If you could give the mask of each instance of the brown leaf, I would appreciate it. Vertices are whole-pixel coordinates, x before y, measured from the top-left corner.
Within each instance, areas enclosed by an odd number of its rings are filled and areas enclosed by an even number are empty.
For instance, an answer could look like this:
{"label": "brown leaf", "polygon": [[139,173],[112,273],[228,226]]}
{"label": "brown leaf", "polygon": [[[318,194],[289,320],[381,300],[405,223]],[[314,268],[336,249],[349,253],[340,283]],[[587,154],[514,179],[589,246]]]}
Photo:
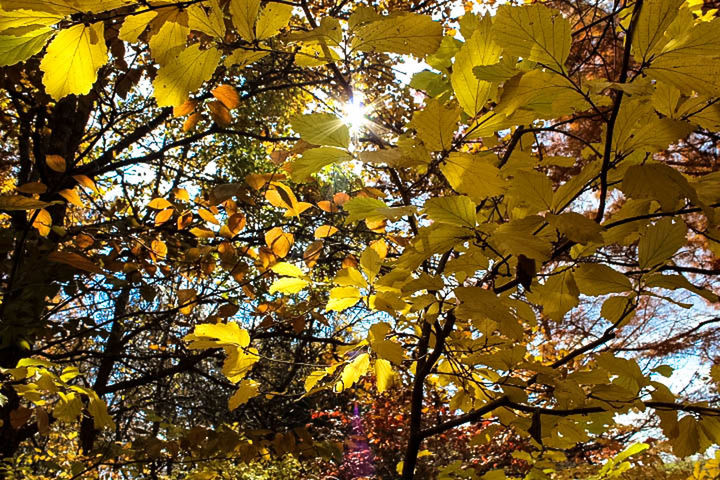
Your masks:
{"label": "brown leaf", "polygon": [[212,118],[219,126],[224,127],[228,127],[232,122],[232,117],[228,108],[219,101],[216,100],[208,103],[208,107],[211,113]]}
{"label": "brown leaf", "polygon": [[18,407],[18,408],[10,412],[10,423],[13,428],[17,430],[25,424],[31,415],[32,411],[31,409],[24,407]]}
{"label": "brown leaf", "polygon": [[46,155],[46,162],[49,168],[56,172],[61,173],[65,172],[67,167],[65,159],[59,155]]}
{"label": "brown leaf", "polygon": [[280,227],[275,227],[267,232],[265,235],[266,244],[272,251],[276,255],[280,258],[284,258],[288,254],[290,249],[294,242],[294,237],[292,234],[284,232]]}
{"label": "brown leaf", "polygon": [[96,265],[88,258],[79,254],[67,251],[57,251],[49,254],[47,258],[53,262],[66,264],[78,269],[93,273],[102,273],[102,269]]}
{"label": "brown leaf", "polygon": [[29,194],[41,194],[47,192],[47,186],[41,182],[29,182],[15,188],[19,192]]}

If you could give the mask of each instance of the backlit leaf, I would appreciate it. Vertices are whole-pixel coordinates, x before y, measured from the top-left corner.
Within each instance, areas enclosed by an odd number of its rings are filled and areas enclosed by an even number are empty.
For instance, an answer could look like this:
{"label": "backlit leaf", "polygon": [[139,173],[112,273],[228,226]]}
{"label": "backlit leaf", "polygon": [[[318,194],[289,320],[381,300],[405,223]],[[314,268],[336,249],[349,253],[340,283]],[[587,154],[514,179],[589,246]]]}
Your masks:
{"label": "backlit leaf", "polygon": [[646,230],[642,235],[638,244],[639,266],[644,269],[654,267],[659,264],[665,263],[677,250],[685,244],[686,240],[686,233],[687,229],[682,221],[674,221],[667,217],[660,220]]}
{"label": "backlit leaf", "polygon": [[221,54],[216,48],[211,48],[201,51],[200,44],[195,44],[182,51],[175,60],[164,65],[160,69],[153,83],[158,106],[176,106],[181,105],[187,100],[189,93],[199,89],[201,85],[211,77],[218,65]]}
{"label": "backlit leaf", "polygon": [[44,72],[43,81],[46,91],[53,99],[58,100],[70,94],[82,95],[89,92],[96,80],[98,71],[109,59],[104,37],[104,22],[97,22],[90,25],[79,24],[59,32],[48,46],[46,53],[40,64],[40,69]]}
{"label": "backlit leaf", "polygon": [[353,49],[367,52],[372,51],[389,52],[401,54],[410,54],[420,58],[436,51],[442,38],[442,28],[441,24],[432,20],[429,16],[416,14],[401,14],[368,23],[356,29],[351,45]]}

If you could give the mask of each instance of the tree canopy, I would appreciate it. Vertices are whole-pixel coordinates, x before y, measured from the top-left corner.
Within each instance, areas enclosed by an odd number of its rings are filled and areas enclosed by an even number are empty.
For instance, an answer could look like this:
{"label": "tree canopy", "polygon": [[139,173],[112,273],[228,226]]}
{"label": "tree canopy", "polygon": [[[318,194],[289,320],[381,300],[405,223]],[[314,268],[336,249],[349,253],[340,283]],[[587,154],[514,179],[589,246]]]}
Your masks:
{"label": "tree canopy", "polygon": [[[556,0],[504,3],[452,0],[144,0],[0,0],[0,53],[3,150],[0,168],[0,453],[6,478],[243,478],[251,470],[267,468],[268,478],[320,478],[330,468],[351,479],[352,435],[370,435],[376,478],[613,478],[640,478],[639,466],[708,452],[720,444],[720,318],[717,314],[720,265],[720,24],[716,9],[695,0]],[[718,460],[699,461],[691,478],[715,478]],[[348,404],[365,413],[365,427],[350,426]]]}

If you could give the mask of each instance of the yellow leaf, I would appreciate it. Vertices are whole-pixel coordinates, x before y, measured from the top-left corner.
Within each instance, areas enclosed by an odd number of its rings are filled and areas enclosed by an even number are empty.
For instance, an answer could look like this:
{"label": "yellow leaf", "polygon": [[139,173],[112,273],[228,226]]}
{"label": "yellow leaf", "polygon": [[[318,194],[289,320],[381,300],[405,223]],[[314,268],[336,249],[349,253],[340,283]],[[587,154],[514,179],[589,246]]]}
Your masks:
{"label": "yellow leaf", "polygon": [[293,7],[292,5],[277,3],[269,3],[262,11],[257,21],[256,30],[256,39],[261,40],[273,37],[283,28],[287,26],[291,18]]}
{"label": "yellow leaf", "polygon": [[52,225],[52,218],[50,214],[44,209],[40,209],[38,212],[32,225],[35,229],[36,228],[41,236],[46,236],[50,233]]}
{"label": "yellow leaf", "polygon": [[457,54],[455,60],[451,77],[451,81],[456,97],[466,113],[472,117],[477,115],[494,92],[495,88],[491,82],[479,80],[475,76],[473,68],[478,66],[495,64],[499,59],[502,49],[493,42],[491,32],[492,21],[489,16],[486,16]]}
{"label": "yellow leaf", "polygon": [[236,89],[231,85],[223,84],[211,90],[212,95],[218,100],[226,107],[231,110],[237,108],[240,104],[240,98],[238,94]]}
{"label": "yellow leaf", "polygon": [[260,8],[260,0],[231,0],[229,8],[233,23],[238,33],[242,39],[250,42],[255,40],[255,24]]}
{"label": "yellow leaf", "polygon": [[188,99],[180,105],[173,107],[173,117],[181,117],[186,115],[192,112],[196,107],[198,101]]}
{"label": "yellow leaf", "polygon": [[[52,12],[42,11],[38,11],[31,9],[20,9],[7,11],[0,9],[0,32],[12,35],[20,29],[24,27],[29,28],[48,27],[57,23],[64,18],[64,15]],[[17,29],[12,32],[4,32],[11,29]]]}
{"label": "yellow leaf", "polygon": [[301,269],[296,266],[286,262],[279,262],[271,267],[272,271],[280,275],[292,277],[302,277],[303,273]]}
{"label": "yellow leaf", "polygon": [[336,287],[330,290],[330,298],[326,306],[326,311],[342,311],[353,306],[359,301],[362,296],[358,288],[351,286],[343,286],[339,287]]}
{"label": "yellow leaf", "polygon": [[373,350],[380,358],[388,360],[398,365],[401,365],[404,357],[403,353],[403,349],[401,345],[389,340],[380,340],[371,343],[371,345]]}
{"label": "yellow leaf", "polygon": [[80,415],[82,411],[82,403],[79,396],[72,392],[66,394],[62,392],[57,392],[60,398],[53,411],[53,416],[61,421],[67,422],[71,422],[77,419]]}
{"label": "yellow leaf", "polygon": [[208,210],[203,208],[199,208],[198,211],[198,215],[204,220],[211,223],[216,225],[220,225],[220,223],[214,215]]}
{"label": "yellow leaf", "polygon": [[152,26],[159,24],[159,30],[152,36],[148,42],[152,58],[160,65],[164,65],[175,58],[185,46],[189,32],[187,10],[178,8],[163,8],[157,18],[152,22]]}
{"label": "yellow leaf", "polygon": [[135,43],[151,22],[159,13],[151,10],[135,15],[126,16],[120,29],[118,36],[120,39],[129,43]]}
{"label": "yellow leaf", "polygon": [[228,67],[236,66],[240,68],[244,67],[253,63],[268,55],[271,52],[265,51],[253,51],[238,49],[225,58],[224,65]]}
{"label": "yellow leaf", "polygon": [[440,45],[442,37],[442,25],[438,22],[433,21],[430,16],[417,14],[403,14],[386,17],[361,26],[357,28],[351,45],[352,49],[368,52],[374,51],[389,52],[400,54],[410,54],[420,58],[435,52]]}
{"label": "yellow leaf", "polygon": [[474,228],[476,224],[476,206],[472,200],[466,196],[443,196],[429,199],[425,204],[424,210],[426,215],[432,220],[443,223],[465,227]]}
{"label": "yellow leaf", "polygon": [[284,232],[280,227],[275,227],[267,232],[265,235],[265,240],[268,247],[272,250],[274,254],[281,258],[286,256],[294,242],[294,237],[292,234]]}
{"label": "yellow leaf", "polygon": [[147,206],[149,208],[159,210],[163,210],[167,208],[172,207],[172,204],[168,201],[163,198],[158,197],[150,201]]}
{"label": "yellow leaf", "polygon": [[51,261],[66,264],[78,269],[93,273],[102,273],[102,270],[88,258],[79,254],[67,251],[51,252],[47,258]]}
{"label": "yellow leaf", "polygon": [[189,93],[196,90],[213,75],[218,65],[221,55],[219,51],[213,47],[202,51],[199,44],[194,44],[181,52],[174,61],[169,62],[161,67],[153,83],[157,103],[159,107],[180,105],[187,100]]}
{"label": "yellow leaf", "polygon": [[306,180],[309,176],[318,172],[324,167],[332,164],[349,160],[353,157],[344,150],[333,147],[321,147],[317,148],[312,148],[304,152],[301,157],[292,162],[291,167],[291,176],[294,181],[302,182]]}
{"label": "yellow leaf", "polygon": [[48,46],[46,53],[40,64],[40,69],[44,72],[43,81],[46,91],[53,99],[58,100],[70,94],[82,95],[89,92],[97,77],[97,72],[109,59],[104,37],[104,22],[97,22],[88,26],[81,24],[60,31]]}
{"label": "yellow leaf", "polygon": [[218,0],[209,0],[210,12],[206,13],[205,8],[203,4],[196,4],[192,5],[187,9],[188,15],[188,24],[190,29],[202,32],[208,35],[222,40],[225,36],[225,25],[223,12]]}
{"label": "yellow leaf", "polygon": [[65,189],[58,192],[58,194],[64,198],[70,203],[76,206],[80,207],[84,206],[76,190],[74,189]]}
{"label": "yellow leaf", "polygon": [[492,31],[495,42],[503,47],[505,54],[511,55],[562,69],[569,54],[571,41],[570,24],[558,10],[552,9],[540,4],[533,4],[519,7],[504,5],[500,6],[495,17]]}
{"label": "yellow leaf", "polygon": [[40,52],[47,42],[55,32],[49,28],[45,27],[33,30],[23,35],[0,35],[0,66],[10,66],[26,60],[36,54]]}
{"label": "yellow leaf", "polygon": [[460,115],[459,109],[453,108],[446,108],[438,101],[434,99],[428,100],[425,108],[414,113],[410,126],[416,130],[420,139],[430,151],[436,151],[450,150],[452,146],[453,137]]}
{"label": "yellow leaf", "polygon": [[664,46],[669,39],[664,34],[665,31],[675,18],[685,0],[649,0],[642,5],[633,36],[632,51],[636,60],[641,63],[643,63]]}
{"label": "yellow leaf", "polygon": [[464,153],[452,152],[445,164],[440,167],[443,174],[452,187],[458,192],[468,195],[474,202],[479,203],[489,197],[501,195],[506,189],[507,182],[501,178],[499,170],[491,162],[497,158],[493,155],[475,155]]}
{"label": "yellow leaf", "polygon": [[73,175],[73,177],[78,183],[78,184],[95,192],[95,193],[99,193],[97,187],[94,181],[85,175]]}
{"label": "yellow leaf", "polygon": [[367,372],[369,365],[369,354],[364,353],[357,356],[352,362],[345,366],[341,375],[340,381],[336,384],[335,389],[337,392],[341,392],[353,385],[361,377]]}
{"label": "yellow leaf", "polygon": [[294,294],[298,293],[302,290],[309,285],[309,281],[298,278],[288,277],[284,277],[274,281],[269,290],[269,292],[272,294],[279,292],[285,294]]}
{"label": "yellow leaf", "polygon": [[664,263],[673,256],[674,253],[685,244],[687,230],[683,222],[679,220],[674,223],[672,219],[667,217],[660,220],[646,230],[638,243],[638,261],[641,269],[651,268]]}
{"label": "yellow leaf", "polygon": [[618,293],[632,290],[632,285],[629,279],[624,275],[608,266],[600,264],[591,264],[582,264],[574,271],[574,278],[580,293],[587,295],[594,296],[603,295],[611,293]]}
{"label": "yellow leaf", "polygon": [[326,113],[309,114],[297,115],[291,119],[291,125],[294,131],[298,133],[302,139],[312,144],[348,148],[350,141],[349,129],[342,121],[341,119],[332,114]]}
{"label": "yellow leaf", "polygon": [[225,105],[219,101],[213,101],[208,103],[208,107],[210,110],[212,119],[220,126],[225,127],[229,126],[232,122],[232,117],[229,111]]}
{"label": "yellow leaf", "polygon": [[251,380],[243,380],[239,385],[238,389],[230,398],[228,402],[229,411],[235,410],[239,406],[246,403],[251,399],[259,395],[258,387],[257,383]]}
{"label": "yellow leaf", "polygon": [[306,392],[310,392],[317,383],[323,378],[327,375],[327,371],[323,369],[324,370],[319,370],[311,372],[305,379],[304,385]]}
{"label": "yellow leaf", "polygon": [[375,360],[375,372],[377,388],[379,393],[383,392],[392,385],[394,376],[391,364],[386,360],[380,358]]}
{"label": "yellow leaf", "polygon": [[319,239],[329,237],[333,235],[339,231],[336,227],[328,225],[324,225],[315,229],[314,238]]}
{"label": "yellow leaf", "polygon": [[108,412],[106,403],[93,391],[89,389],[88,396],[88,411],[93,418],[94,426],[97,429],[106,428],[113,429],[115,426],[114,422]]}
{"label": "yellow leaf", "polygon": [[600,243],[604,242],[601,234],[602,228],[600,225],[585,216],[575,212],[569,212],[559,215],[546,215],[546,221],[572,241],[584,244],[591,242]]}
{"label": "yellow leaf", "polygon": [[49,168],[57,172],[62,173],[66,171],[66,161],[62,156],[58,155],[46,155],[46,162]]}
{"label": "yellow leaf", "polygon": [[199,349],[214,348],[230,346],[242,348],[248,347],[250,340],[248,332],[240,327],[236,322],[229,322],[227,323],[201,324],[196,326],[192,334],[186,335],[183,340],[190,343],[188,349]]}

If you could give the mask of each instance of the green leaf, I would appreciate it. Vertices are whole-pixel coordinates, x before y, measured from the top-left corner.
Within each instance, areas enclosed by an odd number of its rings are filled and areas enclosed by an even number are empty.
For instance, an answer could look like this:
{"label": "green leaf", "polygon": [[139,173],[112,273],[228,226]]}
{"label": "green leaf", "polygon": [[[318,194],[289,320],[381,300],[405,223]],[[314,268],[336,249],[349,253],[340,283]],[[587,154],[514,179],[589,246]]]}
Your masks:
{"label": "green leaf", "polygon": [[642,236],[638,244],[639,266],[643,269],[651,268],[664,263],[673,256],[674,253],[686,243],[686,227],[682,221],[673,222],[671,218],[666,217],[660,220],[648,228]]}
{"label": "green leaf", "polygon": [[309,285],[309,281],[298,278],[284,277],[275,281],[271,286],[269,290],[271,294],[279,292],[285,294],[294,294],[298,293],[302,290]]}
{"label": "green leaf", "polygon": [[256,382],[251,380],[243,380],[239,385],[235,393],[229,398],[228,403],[229,410],[233,411],[239,406],[246,403],[251,399],[259,395],[258,386]]}
{"label": "green leaf", "polygon": [[43,83],[47,92],[53,99],[58,100],[70,94],[81,95],[89,92],[96,80],[98,70],[108,62],[108,53],[104,37],[104,22],[97,22],[90,25],[79,24],[59,32],[48,46],[46,53],[40,64],[40,68],[43,72]]}
{"label": "green leaf", "polygon": [[409,126],[417,131],[418,136],[429,150],[435,151],[451,150],[454,135],[460,115],[460,110],[455,108],[446,108],[438,101],[433,99],[429,99],[424,109],[415,112]]}
{"label": "green leaf", "polygon": [[605,265],[599,264],[592,264],[586,263],[579,266],[574,273],[574,278],[580,293],[591,296],[595,296],[618,292],[623,292],[632,290],[632,285],[629,279],[619,272]]}
{"label": "green leaf", "polygon": [[161,67],[153,83],[157,103],[159,107],[181,105],[187,100],[189,93],[199,89],[205,81],[209,80],[219,64],[221,53],[215,47],[205,50],[200,50],[200,44],[194,44],[181,52],[174,61]]}
{"label": "green leaf", "polygon": [[0,66],[9,66],[26,60],[41,51],[44,46],[54,33],[53,29],[43,27],[31,31],[24,35],[19,36],[13,35],[0,35]]}
{"label": "green leaf", "polygon": [[540,4],[533,4],[520,7],[501,5],[498,10],[493,27],[493,31],[495,42],[503,47],[505,54],[526,59],[562,69],[569,54],[571,41],[570,24],[558,10],[552,9]]}
{"label": "green leaf", "polygon": [[465,227],[474,228],[476,224],[476,206],[472,200],[466,196],[444,196],[429,199],[425,204],[424,209],[425,214],[432,220],[441,223],[445,223]]}
{"label": "green leaf", "polygon": [[351,49],[367,52],[375,51],[402,54],[410,54],[420,58],[436,51],[440,45],[443,29],[441,24],[432,20],[429,16],[410,13],[384,17],[380,20],[373,21],[357,28],[351,44]]}
{"label": "green leaf", "polygon": [[327,113],[316,113],[312,114],[297,115],[291,119],[291,125],[294,131],[298,133],[304,141],[316,145],[321,145],[348,148],[350,141],[350,136],[348,127],[338,118],[335,115]]}
{"label": "green leaf", "polygon": [[293,180],[299,182],[306,181],[310,175],[317,173],[325,166],[336,163],[350,160],[352,157],[344,150],[332,147],[319,147],[306,150],[301,157],[293,161],[291,165],[291,176]]}
{"label": "green leaf", "polygon": [[494,93],[495,87],[492,83],[477,78],[474,73],[473,68],[478,66],[495,64],[498,60],[502,49],[493,42],[490,29],[492,25],[490,17],[486,16],[479,24],[471,36],[456,55],[451,77],[451,81],[456,97],[466,113],[471,117],[475,117]]}

